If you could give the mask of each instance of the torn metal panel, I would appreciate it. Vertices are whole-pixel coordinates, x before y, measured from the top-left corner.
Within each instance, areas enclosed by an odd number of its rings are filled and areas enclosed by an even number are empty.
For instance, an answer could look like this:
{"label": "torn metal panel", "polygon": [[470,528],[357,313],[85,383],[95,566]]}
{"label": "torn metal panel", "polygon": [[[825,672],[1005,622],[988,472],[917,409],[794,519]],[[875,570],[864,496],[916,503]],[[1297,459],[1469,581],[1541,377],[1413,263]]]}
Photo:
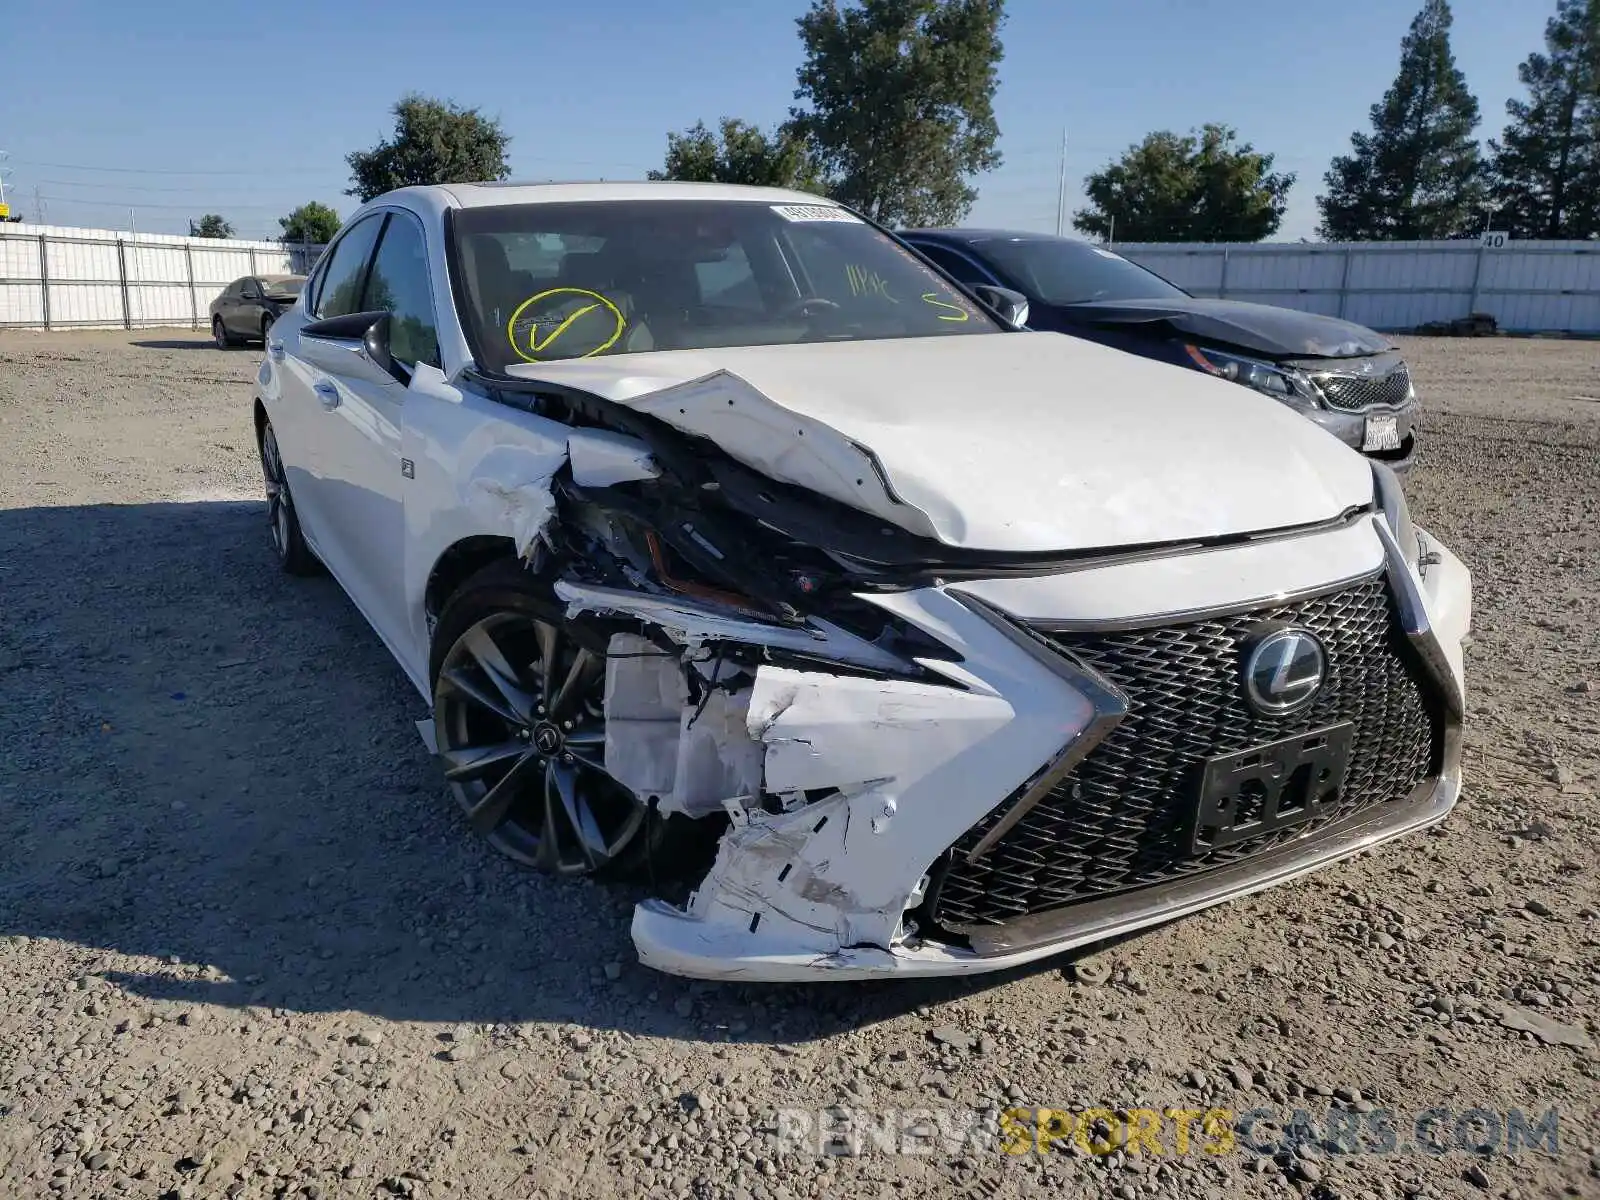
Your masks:
{"label": "torn metal panel", "polygon": [[568,437],[567,446],[573,480],[583,487],[607,487],[626,482],[658,478],[662,472],[647,446],[637,438],[604,429],[577,428]]}
{"label": "torn metal panel", "polygon": [[[507,373],[515,377],[581,388],[654,417],[682,431],[712,439],[727,455],[778,481],[802,487],[880,517],[917,535],[938,538],[939,529],[930,515],[896,495],[874,453],[836,428],[777,403],[737,374],[713,366],[703,355],[675,354],[672,371],[649,369],[660,364],[609,362],[597,360],[512,365]],[[685,374],[703,363],[704,374]]]}
{"label": "torn metal panel", "polygon": [[636,794],[656,802],[658,811],[699,817],[722,810],[725,801],[738,796],[751,803],[761,790],[764,747],[746,733],[749,689],[708,691],[699,703],[691,703],[680,660],[638,635],[616,634],[609,640],[604,699],[606,722],[606,761],[608,773]]}
{"label": "torn metal panel", "polygon": [[679,750],[681,715],[688,702],[688,692],[678,660],[667,655],[647,639],[631,634],[616,634],[608,645],[604,699],[605,723],[605,761],[608,773],[638,796],[670,798],[674,790]]}
{"label": "torn metal panel", "polygon": [[746,733],[749,690],[739,692],[711,691],[702,703],[684,711],[670,808],[663,804],[663,811],[679,811],[691,816],[702,816],[719,810],[728,798],[753,803],[761,790],[765,748]]}
{"label": "torn metal panel", "polygon": [[641,618],[688,647],[721,641],[783,649],[883,671],[904,672],[913,665],[878,646],[825,621],[812,619],[805,628],[768,624],[732,610],[688,600],[561,580],[554,585],[557,597],[568,604],[568,615],[574,617],[583,613],[622,614]]}
{"label": "torn metal panel", "polygon": [[724,370],[637,399],[629,406],[688,432],[713,437],[724,452],[780,482],[792,484],[881,517],[913,533],[931,538],[940,535],[935,522],[926,511],[907,503],[894,492],[876,457],[866,448],[830,426],[776,403],[740,376]]}
{"label": "torn metal panel", "polygon": [[513,540],[519,557],[528,557],[555,515],[555,502],[551,486],[556,473],[567,460],[564,450],[538,451],[526,446],[496,446],[477,462],[463,489],[466,505],[488,528],[502,532]]}
{"label": "torn metal panel", "polygon": [[[721,910],[748,924],[752,917],[799,926],[825,936],[829,945],[890,944],[931,855],[913,832],[917,824],[933,824],[914,802],[901,818],[908,792],[927,798],[919,786],[927,775],[944,773],[1014,721],[1015,711],[1004,699],[940,686],[761,667],[750,694],[746,733],[765,748],[765,783],[768,793],[836,788],[836,794],[781,814],[752,808],[745,823],[724,834],[717,861],[696,895],[696,912]],[[899,830],[899,819],[910,819],[911,829]],[[903,836],[884,836],[892,826]]]}

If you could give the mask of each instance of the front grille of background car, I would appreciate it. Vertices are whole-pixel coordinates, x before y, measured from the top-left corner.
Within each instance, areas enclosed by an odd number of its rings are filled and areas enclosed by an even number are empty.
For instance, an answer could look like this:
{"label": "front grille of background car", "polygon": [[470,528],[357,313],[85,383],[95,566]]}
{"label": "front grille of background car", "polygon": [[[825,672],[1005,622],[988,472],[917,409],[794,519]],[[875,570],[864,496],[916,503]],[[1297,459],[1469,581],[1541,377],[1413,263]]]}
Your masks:
{"label": "front grille of background car", "polygon": [[[1400,800],[1439,769],[1443,727],[1406,644],[1384,578],[1378,576],[1333,593],[1248,613],[1134,631],[1043,633],[1051,645],[1115,683],[1129,699],[1129,711],[1104,741],[975,863],[966,856],[1011,807],[1005,803],[962,836],[936,868],[925,909],[934,924],[948,931],[994,924],[1229,864],[1379,805]],[[1197,803],[1197,782],[1207,759],[1345,721],[1355,725],[1346,785],[1337,804],[1318,818],[1198,856],[1190,850],[1190,822]],[[1255,625],[1280,620],[1314,632],[1327,648],[1328,679],[1312,706],[1284,718],[1257,714],[1245,701],[1240,683],[1241,655]]]}
{"label": "front grille of background car", "polygon": [[1411,390],[1408,368],[1402,363],[1385,375],[1355,375],[1332,372],[1313,375],[1312,379],[1327,403],[1334,408],[1347,411],[1358,411],[1378,405],[1399,406],[1405,403]]}

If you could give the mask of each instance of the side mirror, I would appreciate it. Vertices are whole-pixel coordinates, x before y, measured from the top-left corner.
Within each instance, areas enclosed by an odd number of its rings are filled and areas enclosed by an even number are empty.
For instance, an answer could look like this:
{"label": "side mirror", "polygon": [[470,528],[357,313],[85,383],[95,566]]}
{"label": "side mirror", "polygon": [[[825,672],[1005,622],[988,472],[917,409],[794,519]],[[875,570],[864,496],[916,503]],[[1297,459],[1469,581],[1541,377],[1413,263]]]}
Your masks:
{"label": "side mirror", "polygon": [[1012,289],[990,284],[972,284],[972,290],[982,302],[1004,321],[1011,325],[1020,327],[1026,324],[1029,314],[1029,302],[1026,296]]}
{"label": "side mirror", "polygon": [[[373,311],[329,318],[305,324],[300,331],[301,338],[311,340],[307,355],[334,372],[360,375],[378,382],[407,382],[407,377],[393,358],[391,348],[391,314],[385,311]],[[326,343],[327,351],[315,348],[317,343]]]}

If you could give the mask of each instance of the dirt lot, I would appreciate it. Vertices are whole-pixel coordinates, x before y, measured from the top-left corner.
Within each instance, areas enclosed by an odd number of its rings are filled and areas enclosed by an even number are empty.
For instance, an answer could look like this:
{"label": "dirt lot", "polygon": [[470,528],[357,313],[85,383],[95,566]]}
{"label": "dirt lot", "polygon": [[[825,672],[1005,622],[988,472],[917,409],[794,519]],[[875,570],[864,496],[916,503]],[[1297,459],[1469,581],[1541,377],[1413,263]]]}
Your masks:
{"label": "dirt lot", "polygon": [[[1408,341],[1427,411],[1425,460],[1410,484],[1415,510],[1476,572],[1467,797],[1441,830],[1100,952],[1079,971],[1055,962],[1011,976],[926,985],[779,988],[694,985],[640,968],[626,936],[633,893],[519,874],[467,834],[417,736],[418,697],[333,582],[279,577],[270,557],[247,414],[256,352],[217,352],[196,334],[0,334],[0,1104],[0,1197],[423,1197],[1067,1195],[1336,1197],[1600,1195],[1600,521],[1600,343]],[[991,1143],[896,1155],[869,1138],[855,1155],[817,1154],[819,1108],[979,1119],[1011,1104],[1136,1108],[1305,1110],[1316,1124],[1394,1113],[1394,1154],[1267,1153],[1161,1132],[1164,1154],[1002,1153]],[[1465,1109],[1558,1113],[1558,1152],[1428,1154],[1414,1147],[1415,1116],[1437,1106],[1446,1138]]]}

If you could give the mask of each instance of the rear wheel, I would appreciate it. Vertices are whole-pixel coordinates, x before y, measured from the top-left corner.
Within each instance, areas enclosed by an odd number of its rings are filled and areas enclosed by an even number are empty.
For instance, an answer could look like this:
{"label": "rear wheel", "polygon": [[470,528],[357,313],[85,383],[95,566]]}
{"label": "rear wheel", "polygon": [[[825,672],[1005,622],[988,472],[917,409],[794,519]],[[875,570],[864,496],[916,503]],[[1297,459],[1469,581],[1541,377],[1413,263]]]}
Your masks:
{"label": "rear wheel", "polygon": [[665,863],[669,828],[675,844],[688,821],[680,816],[665,820],[607,772],[605,758],[605,656],[574,638],[561,605],[529,577],[519,562],[493,564],[466,583],[447,606],[436,629],[433,668],[435,737],[450,789],[472,827],[495,848],[518,863],[561,875],[615,876],[634,873],[648,863],[665,868],[682,866],[684,848],[675,846]]}
{"label": "rear wheel", "polygon": [[212,332],[214,343],[218,349],[228,349],[236,343],[228,333],[220,316],[214,316],[212,323]]}
{"label": "rear wheel", "polygon": [[260,450],[268,508],[269,527],[273,546],[282,570],[293,575],[311,575],[318,571],[319,563],[305,542],[294,507],[282,459],[271,424],[267,421],[262,428]]}

